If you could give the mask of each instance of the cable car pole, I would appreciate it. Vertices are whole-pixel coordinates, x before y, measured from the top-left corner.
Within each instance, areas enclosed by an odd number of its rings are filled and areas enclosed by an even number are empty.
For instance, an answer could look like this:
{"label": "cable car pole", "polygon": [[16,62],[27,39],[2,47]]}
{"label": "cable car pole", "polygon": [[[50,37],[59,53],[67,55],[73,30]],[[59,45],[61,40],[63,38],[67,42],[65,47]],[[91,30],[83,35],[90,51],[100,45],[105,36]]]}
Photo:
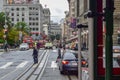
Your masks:
{"label": "cable car pole", "polygon": [[96,60],[97,62],[96,57],[97,59],[96,54],[96,41],[97,43],[96,39],[97,41],[96,37],[97,39],[96,35],[97,36],[96,32],[97,34],[96,30],[97,32],[96,28],[97,30],[96,26],[97,26],[96,22],[97,24],[96,20],[97,22],[96,18],[96,14],[95,16],[97,9],[97,4],[96,6],[97,2],[96,0],[89,0],[89,11],[87,15],[88,17],[88,24],[89,38],[89,49],[88,53],[89,59],[89,69],[88,67],[89,71],[89,80],[96,80],[96,75],[97,75],[96,71],[97,73],[96,68],[97,67]]}
{"label": "cable car pole", "polygon": [[106,42],[105,49],[105,64],[106,62],[105,66],[106,64],[106,69],[105,73],[106,75],[105,76],[105,80],[112,80],[112,76],[114,76],[112,74],[113,70],[112,72],[113,64],[113,53],[112,52],[113,48],[112,50],[113,42],[112,38],[113,32],[113,19],[114,5],[114,0],[106,0],[105,16],[106,24],[106,39],[105,44]]}

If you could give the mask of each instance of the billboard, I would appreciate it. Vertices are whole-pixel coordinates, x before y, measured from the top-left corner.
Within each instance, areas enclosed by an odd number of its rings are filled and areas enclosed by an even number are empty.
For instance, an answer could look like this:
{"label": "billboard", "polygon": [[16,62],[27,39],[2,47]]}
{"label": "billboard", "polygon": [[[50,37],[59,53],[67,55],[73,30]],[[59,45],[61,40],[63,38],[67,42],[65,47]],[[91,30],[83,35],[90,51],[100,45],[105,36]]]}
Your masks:
{"label": "billboard", "polygon": [[13,4],[13,0],[8,0],[8,4]]}
{"label": "billboard", "polygon": [[39,0],[7,0],[7,3],[10,4],[24,4],[22,3],[29,4],[34,4],[39,3]]}

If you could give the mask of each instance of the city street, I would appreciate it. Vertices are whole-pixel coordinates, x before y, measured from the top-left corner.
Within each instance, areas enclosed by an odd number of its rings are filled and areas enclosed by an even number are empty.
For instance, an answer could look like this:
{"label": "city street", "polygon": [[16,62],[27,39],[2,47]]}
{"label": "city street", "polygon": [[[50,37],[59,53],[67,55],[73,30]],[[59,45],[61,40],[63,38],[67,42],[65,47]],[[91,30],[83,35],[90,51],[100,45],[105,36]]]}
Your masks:
{"label": "city street", "polygon": [[[6,52],[0,52],[0,80],[20,80],[16,78],[21,75],[24,71],[33,64],[32,52],[31,48],[30,50],[24,51],[18,51],[20,50],[15,51],[11,51],[4,53]],[[39,79],[42,80],[56,80],[57,77],[57,80],[77,80],[77,75],[71,74],[61,75],[58,68],[56,61],[57,55],[57,50],[55,49],[56,50],[52,50],[48,51],[48,57],[45,58],[47,62],[48,63],[44,66],[46,66],[44,70],[44,71],[41,72],[42,75],[38,75],[40,76]],[[41,56],[44,51],[45,50],[39,50],[39,57]],[[35,80],[32,78],[30,79],[28,80]],[[26,73],[24,76],[28,77],[27,76]],[[41,65],[37,64],[35,65],[39,65],[39,66]],[[23,78],[22,80],[24,80]]]}

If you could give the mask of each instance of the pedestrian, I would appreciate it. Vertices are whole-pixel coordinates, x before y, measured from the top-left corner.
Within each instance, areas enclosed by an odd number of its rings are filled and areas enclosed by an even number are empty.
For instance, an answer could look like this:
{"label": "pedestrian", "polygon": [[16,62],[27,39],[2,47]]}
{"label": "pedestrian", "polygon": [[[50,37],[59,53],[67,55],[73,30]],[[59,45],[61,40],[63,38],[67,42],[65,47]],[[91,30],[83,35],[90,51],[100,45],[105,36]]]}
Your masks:
{"label": "pedestrian", "polygon": [[34,60],[34,64],[38,63],[38,52],[37,47],[33,47],[33,54],[32,55]]}
{"label": "pedestrian", "polygon": [[41,45],[40,42],[37,42],[37,49],[39,50]]}
{"label": "pedestrian", "polygon": [[7,52],[8,50],[7,51],[8,47],[8,44],[6,42],[4,46],[4,51]]}
{"label": "pedestrian", "polygon": [[58,54],[56,62],[58,62],[58,61],[61,57],[61,46],[59,44],[58,50]]}

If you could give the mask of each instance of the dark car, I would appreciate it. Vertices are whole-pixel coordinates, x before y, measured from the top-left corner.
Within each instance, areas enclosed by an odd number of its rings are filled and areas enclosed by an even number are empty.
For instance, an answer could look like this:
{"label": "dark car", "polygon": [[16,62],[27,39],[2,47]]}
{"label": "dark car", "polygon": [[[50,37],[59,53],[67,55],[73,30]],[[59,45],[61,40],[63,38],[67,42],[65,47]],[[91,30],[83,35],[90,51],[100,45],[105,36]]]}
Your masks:
{"label": "dark car", "polygon": [[[78,70],[78,54],[73,51],[67,51],[58,59],[58,63],[59,69],[61,74],[63,74],[69,71],[70,72],[76,72],[77,74]],[[82,58],[81,61],[81,66],[84,67],[88,67],[88,63],[86,59]]]}
{"label": "dark car", "polygon": [[77,73],[78,69],[78,63],[77,54],[75,54],[71,52],[68,52],[64,53],[64,55],[62,55],[58,62],[59,69],[61,74],[63,74],[68,71],[76,71]]}

